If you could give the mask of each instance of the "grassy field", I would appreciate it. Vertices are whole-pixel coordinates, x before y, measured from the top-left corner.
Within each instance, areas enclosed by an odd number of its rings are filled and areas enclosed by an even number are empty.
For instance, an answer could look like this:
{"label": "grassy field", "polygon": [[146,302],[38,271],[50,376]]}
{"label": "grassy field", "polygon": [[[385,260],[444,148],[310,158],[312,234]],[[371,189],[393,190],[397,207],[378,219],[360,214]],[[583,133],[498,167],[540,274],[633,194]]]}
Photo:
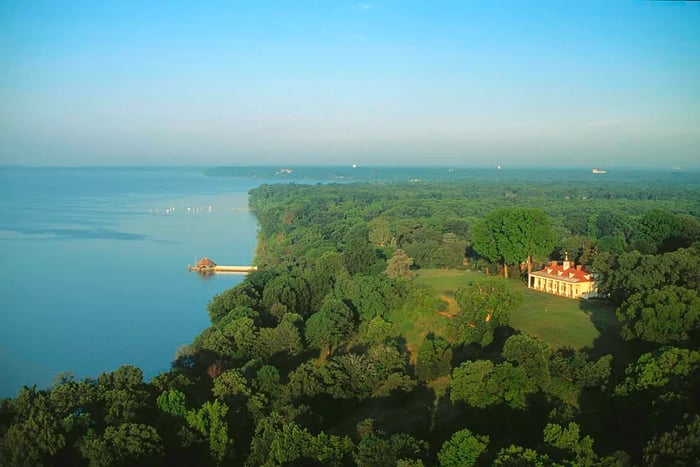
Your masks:
{"label": "grassy field", "polygon": [[[511,326],[528,334],[538,337],[556,347],[568,346],[577,349],[585,347],[593,347],[595,341],[605,329],[618,325],[613,308],[603,302],[592,300],[576,300],[559,297],[528,289],[520,280],[509,280],[508,284],[515,290],[523,294],[523,303],[511,318]],[[416,280],[420,284],[430,285],[449,304],[448,313],[457,312],[454,300],[454,293],[456,289],[465,284],[471,279],[483,277],[481,273],[470,271],[444,270],[421,270]],[[421,330],[423,335],[430,331],[443,335],[448,318],[432,313],[416,313],[421,316],[413,317],[401,326],[407,334],[403,334],[409,343],[421,336],[416,335],[417,330]]]}

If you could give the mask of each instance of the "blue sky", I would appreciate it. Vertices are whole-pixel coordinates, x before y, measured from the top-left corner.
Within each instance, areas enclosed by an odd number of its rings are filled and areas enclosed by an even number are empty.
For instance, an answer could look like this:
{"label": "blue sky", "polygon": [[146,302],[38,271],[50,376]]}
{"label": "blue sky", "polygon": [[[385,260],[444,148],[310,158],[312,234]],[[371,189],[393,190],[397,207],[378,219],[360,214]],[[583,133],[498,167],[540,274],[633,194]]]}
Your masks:
{"label": "blue sky", "polygon": [[23,1],[4,0],[0,5],[0,163],[45,165],[158,164],[334,164],[488,166],[498,164],[518,166],[623,166],[700,167],[700,2],[588,1],[294,1]]}

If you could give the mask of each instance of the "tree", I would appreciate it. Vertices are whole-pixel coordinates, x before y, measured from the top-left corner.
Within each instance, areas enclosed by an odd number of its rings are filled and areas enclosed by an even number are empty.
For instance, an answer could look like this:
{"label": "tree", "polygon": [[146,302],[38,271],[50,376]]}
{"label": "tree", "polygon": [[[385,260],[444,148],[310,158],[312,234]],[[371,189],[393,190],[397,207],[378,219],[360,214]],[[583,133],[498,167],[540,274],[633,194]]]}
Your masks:
{"label": "tree", "polygon": [[443,375],[449,375],[451,369],[452,351],[447,340],[429,333],[423,341],[419,350],[416,366],[416,376],[423,381],[431,381]]}
{"label": "tree", "polygon": [[667,239],[662,246],[663,251],[674,251],[680,248],[687,248],[700,241],[700,221],[697,217],[684,214],[679,215],[680,224],[679,229],[671,239]]}
{"label": "tree", "polygon": [[585,467],[596,465],[597,457],[593,450],[593,440],[589,435],[581,438],[579,425],[571,421],[566,428],[556,424],[547,424],[543,430],[545,443],[565,452],[568,460],[574,465]]}
{"label": "tree", "polygon": [[554,465],[550,458],[546,455],[538,453],[534,450],[512,445],[507,448],[504,448],[499,451],[497,459],[493,462],[495,466],[512,467],[544,467]]}
{"label": "tree", "polygon": [[126,466],[146,466],[159,465],[163,450],[161,439],[153,426],[139,424],[128,423],[115,426],[108,426],[101,436],[86,439],[81,446],[81,452],[91,467]]}
{"label": "tree", "polygon": [[287,422],[281,426],[281,429],[274,431],[269,447],[268,458],[268,463],[274,465],[283,465],[297,460],[305,456],[310,447],[312,436],[307,430],[292,422]]}
{"label": "tree", "polygon": [[587,354],[580,351],[573,352],[568,349],[558,349],[550,359],[548,364],[551,376],[556,376],[565,380],[576,384],[580,387],[597,387],[604,389],[606,386],[611,373],[613,355],[607,355],[600,357],[597,361],[591,362]]}
{"label": "tree", "polygon": [[74,411],[80,408],[87,409],[94,405],[98,399],[98,394],[96,382],[92,379],[87,379],[78,381],[71,375],[59,375],[60,377],[53,385],[48,395],[55,413],[59,416],[65,416]]}
{"label": "tree", "polygon": [[414,275],[410,268],[414,265],[413,258],[408,257],[402,249],[397,249],[389,260],[385,272],[386,275],[391,278],[412,278]]}
{"label": "tree", "polygon": [[266,394],[275,394],[280,388],[280,374],[276,367],[269,365],[265,365],[257,371],[255,384],[258,390]]}
{"label": "tree", "polygon": [[234,359],[245,360],[251,356],[256,345],[256,328],[252,319],[248,318],[238,318],[230,321],[224,320],[217,326],[205,329],[195,340],[193,346],[196,350],[200,351],[204,350],[212,353],[219,358],[225,357]]}
{"label": "tree", "polygon": [[389,441],[380,437],[373,433],[369,433],[361,439],[357,446],[354,457],[355,463],[358,467],[370,467],[380,465],[394,465],[396,461],[396,455],[391,451]]}
{"label": "tree", "polygon": [[508,324],[511,313],[515,311],[521,302],[521,295],[513,291],[504,280],[495,278],[489,278],[470,282],[467,286],[459,288],[454,295],[461,312],[450,322],[450,326],[458,333],[457,338],[463,342],[475,342],[485,346],[492,342],[494,328]]}
{"label": "tree", "polygon": [[599,238],[597,244],[600,251],[618,255],[624,253],[627,248],[627,243],[625,239],[622,235],[613,235],[611,236],[606,236]]}
{"label": "tree", "polygon": [[672,347],[665,347],[654,353],[646,353],[640,356],[637,362],[630,364],[625,371],[625,379],[614,389],[617,395],[627,395],[635,391],[642,391],[652,389],[660,390],[671,383],[678,389],[679,386],[692,386],[692,380],[689,376],[700,369],[700,352],[691,350]]}
{"label": "tree", "polygon": [[504,266],[504,276],[508,279],[508,265],[518,261],[519,256],[525,256],[524,245],[517,249],[513,248],[512,240],[517,240],[514,238],[509,240],[507,232],[507,226],[511,211],[508,207],[490,213],[479,222],[473,226],[471,234],[473,243],[473,249],[483,257],[493,262],[502,261]]}
{"label": "tree", "polygon": [[100,374],[98,378],[98,384],[100,388],[107,389],[135,389],[143,387],[143,373],[141,369],[130,365],[123,365],[113,372]]}
{"label": "tree", "polygon": [[231,397],[238,396],[245,398],[249,396],[251,392],[248,386],[248,382],[238,369],[231,369],[222,373],[214,379],[214,386],[211,393],[220,400],[224,400]]}
{"label": "tree", "polygon": [[256,345],[256,356],[266,361],[275,355],[281,353],[291,356],[298,355],[303,349],[303,344],[299,329],[299,326],[303,325],[303,320],[300,315],[293,313],[285,313],[280,322],[275,328],[260,328]]}
{"label": "tree", "polygon": [[382,247],[388,246],[392,239],[392,235],[390,225],[386,218],[374,218],[369,224],[368,238],[371,243],[377,246]]}
{"label": "tree", "polygon": [[263,292],[262,304],[269,310],[276,304],[280,304],[285,306],[287,311],[306,316],[310,313],[311,294],[308,283],[301,277],[293,276],[289,274],[285,274],[276,277],[267,283]]}
{"label": "tree", "polygon": [[654,436],[654,438],[648,442],[643,451],[643,456],[644,464],[652,467],[659,466],[676,466],[680,467],[695,464],[700,458],[700,415],[696,415],[692,417],[686,414],[684,423],[676,426],[670,431]]}
{"label": "tree", "polygon": [[374,429],[374,419],[365,419],[358,423],[356,428],[360,441],[357,446],[353,457],[356,465],[370,467],[382,465],[403,465],[398,463],[400,458],[410,458],[423,455],[427,447],[427,443],[419,440],[410,435],[402,433],[398,433],[389,437],[381,430]]}
{"label": "tree", "polygon": [[527,405],[527,396],[535,391],[535,387],[527,377],[524,370],[507,362],[502,364],[494,365],[490,360],[479,360],[472,362],[465,362],[453,370],[451,391],[450,396],[453,402],[464,401],[469,405],[478,408],[484,408],[494,405],[504,403],[515,409],[524,409]]}
{"label": "tree", "polygon": [[67,439],[65,444],[72,444],[73,440],[82,437],[96,421],[96,416],[99,412],[100,398],[96,382],[92,379],[88,378],[78,381],[72,376],[61,375],[53,385],[48,396],[53,415],[57,420],[61,420]]}
{"label": "tree", "polygon": [[192,410],[187,413],[186,418],[189,426],[198,432],[208,440],[210,452],[213,458],[220,464],[225,456],[230,442],[228,434],[228,426],[226,422],[226,415],[228,411],[228,406],[217,399],[212,402],[206,401],[199,410]]}
{"label": "tree", "polygon": [[177,390],[170,389],[163,392],[157,399],[157,405],[162,411],[176,417],[185,417],[187,410],[185,406],[185,394]]}
{"label": "tree", "polygon": [[329,299],[324,304],[319,312],[313,314],[306,322],[306,337],[309,344],[319,349],[326,349],[328,354],[332,352],[334,348],[347,339],[354,329],[354,322],[352,312],[342,301],[335,299]]}
{"label": "tree", "polygon": [[469,467],[475,465],[479,457],[487,448],[489,441],[489,436],[475,435],[468,429],[463,429],[454,433],[449,440],[445,441],[438,455],[438,459],[441,467]]}
{"label": "tree", "polygon": [[314,259],[304,272],[304,277],[308,284],[311,294],[311,311],[318,311],[322,305],[325,298],[332,290],[336,283],[346,277],[348,273],[343,263],[343,258],[341,254],[335,251],[329,251],[324,253],[319,257]]}
{"label": "tree", "polygon": [[599,212],[595,221],[595,230],[594,234],[597,238],[618,236],[625,240],[631,229],[629,220],[627,217],[609,209],[604,209]]}
{"label": "tree", "polygon": [[622,334],[624,338],[629,340],[636,338],[660,344],[679,344],[686,343],[700,329],[700,299],[696,291],[674,286],[667,286],[657,290],[648,290],[634,294],[625,301],[617,312],[618,319],[623,323]]}
{"label": "tree", "polygon": [[346,269],[352,275],[360,273],[365,274],[369,273],[377,258],[376,250],[370,243],[368,239],[368,231],[366,226],[359,224],[348,232],[345,239],[346,243],[343,252],[343,261]]}
{"label": "tree", "polygon": [[532,260],[533,256],[546,259],[554,246],[555,238],[550,218],[542,211],[538,209],[522,209],[519,214],[520,220],[518,227],[524,238],[525,249],[527,254],[526,258],[529,275],[532,271]]}
{"label": "tree", "polygon": [[312,361],[308,361],[300,365],[289,374],[289,382],[286,386],[287,394],[293,398],[313,398],[321,394],[326,394],[337,400],[349,400],[354,399],[360,401],[372,396],[379,397],[388,395],[395,390],[410,391],[416,384],[404,372],[405,362],[395,350],[385,346],[375,346],[366,354],[348,353],[325,360],[322,364],[318,365]]}
{"label": "tree", "polygon": [[504,266],[504,276],[508,279],[508,265],[524,261],[528,262],[528,272],[531,272],[532,256],[543,256],[549,253],[554,245],[554,236],[551,226],[551,221],[547,215],[538,209],[512,208],[500,208],[488,214],[472,228],[472,237],[474,250],[482,256],[492,261],[502,261]]}
{"label": "tree", "polygon": [[660,209],[652,209],[644,214],[639,221],[636,229],[632,238],[632,246],[644,253],[655,253],[660,250],[662,251],[671,251],[671,248],[678,247],[677,236],[681,233],[682,227],[681,219],[677,216],[667,211]]}
{"label": "tree", "polygon": [[561,245],[557,250],[568,253],[570,258],[576,263],[584,265],[590,265],[597,255],[599,251],[599,248],[594,238],[585,236],[576,235],[563,238],[561,241]]}
{"label": "tree", "polygon": [[260,419],[257,424],[254,437],[251,442],[251,452],[245,465],[256,466],[261,465],[265,466],[288,465],[292,464],[306,465],[312,462],[302,462],[306,459],[311,459],[326,465],[344,465],[343,459],[351,452],[353,446],[349,438],[330,435],[320,432],[317,436],[313,436],[308,430],[294,422],[285,420],[279,413],[273,412],[268,416]]}
{"label": "tree", "polygon": [[550,375],[548,362],[549,358],[549,350],[546,345],[529,336],[522,334],[510,336],[504,345],[502,354],[506,360],[517,363],[520,368],[523,368],[529,378],[538,386],[543,390],[549,385]]}
{"label": "tree", "polygon": [[107,424],[115,424],[144,421],[144,413],[152,404],[152,397],[143,381],[143,371],[131,365],[124,365],[113,372],[99,374],[97,382],[97,388],[100,399],[104,402],[106,409],[104,420]]}
{"label": "tree", "polygon": [[604,252],[598,255],[592,266],[597,276],[597,284],[602,293],[609,295],[611,300],[616,304],[620,304],[634,294],[673,285],[696,291],[700,290],[700,255],[695,248],[680,249],[661,255],[643,255],[637,251],[614,255]]}
{"label": "tree", "polygon": [[246,281],[220,294],[213,297],[208,304],[207,308],[210,318],[211,323],[215,325],[224,317],[234,310],[240,310],[236,312],[237,317],[248,317],[252,318],[256,314],[252,311],[260,300],[259,293],[253,286]]}
{"label": "tree", "polygon": [[[2,436],[0,440],[0,464],[11,466],[29,466],[49,464],[52,458],[67,444],[60,425],[51,413],[48,399],[44,393],[38,392],[34,387],[30,388],[24,387],[14,400],[10,401],[13,422],[8,428],[4,426],[9,417],[0,417],[0,432]],[[0,415],[4,415],[1,411]]]}
{"label": "tree", "polygon": [[489,393],[485,391],[486,382],[490,377],[494,370],[494,364],[488,360],[478,360],[473,362],[465,362],[453,370],[450,397],[453,402],[463,401],[471,406],[479,408],[484,408],[498,403],[500,399],[496,393]]}
{"label": "tree", "polygon": [[392,327],[391,323],[385,320],[380,316],[376,316],[367,324],[366,333],[366,341],[371,344],[374,344],[382,342],[390,335]]}
{"label": "tree", "polygon": [[422,460],[418,459],[399,459],[396,463],[396,467],[424,467],[425,464],[424,464]]}
{"label": "tree", "polygon": [[362,322],[368,322],[376,316],[383,316],[389,306],[388,302],[392,299],[401,300],[396,294],[397,285],[383,275],[358,275],[336,284],[336,287],[331,296],[337,300],[341,300],[353,309]]}

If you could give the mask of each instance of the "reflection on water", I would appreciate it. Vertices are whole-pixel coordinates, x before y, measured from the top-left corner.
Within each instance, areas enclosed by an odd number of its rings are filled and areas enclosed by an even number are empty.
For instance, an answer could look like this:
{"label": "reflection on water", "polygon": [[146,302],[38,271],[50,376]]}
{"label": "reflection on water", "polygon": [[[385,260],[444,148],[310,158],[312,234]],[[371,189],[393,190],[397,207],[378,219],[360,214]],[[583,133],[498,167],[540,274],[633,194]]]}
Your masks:
{"label": "reflection on water", "polygon": [[4,228],[4,232],[13,232],[25,235],[34,235],[77,240],[92,239],[132,240],[142,240],[146,239],[146,235],[126,232],[121,232],[105,228],[86,229],[64,228],[25,228],[20,227],[16,228]]}
{"label": "reflection on water", "polygon": [[196,275],[199,280],[204,281],[209,281],[214,278],[214,273],[210,272],[198,271],[191,271],[192,274]]}

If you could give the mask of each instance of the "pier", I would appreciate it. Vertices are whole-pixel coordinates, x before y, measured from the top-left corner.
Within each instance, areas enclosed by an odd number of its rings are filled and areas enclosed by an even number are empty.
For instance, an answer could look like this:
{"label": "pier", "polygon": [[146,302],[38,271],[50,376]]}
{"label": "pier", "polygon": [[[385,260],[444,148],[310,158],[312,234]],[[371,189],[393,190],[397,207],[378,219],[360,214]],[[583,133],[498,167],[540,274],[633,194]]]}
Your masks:
{"label": "pier", "polygon": [[188,264],[188,271],[194,271],[202,274],[221,273],[226,273],[247,274],[258,269],[257,266],[240,266],[218,265],[208,258],[204,257],[193,266]]}

